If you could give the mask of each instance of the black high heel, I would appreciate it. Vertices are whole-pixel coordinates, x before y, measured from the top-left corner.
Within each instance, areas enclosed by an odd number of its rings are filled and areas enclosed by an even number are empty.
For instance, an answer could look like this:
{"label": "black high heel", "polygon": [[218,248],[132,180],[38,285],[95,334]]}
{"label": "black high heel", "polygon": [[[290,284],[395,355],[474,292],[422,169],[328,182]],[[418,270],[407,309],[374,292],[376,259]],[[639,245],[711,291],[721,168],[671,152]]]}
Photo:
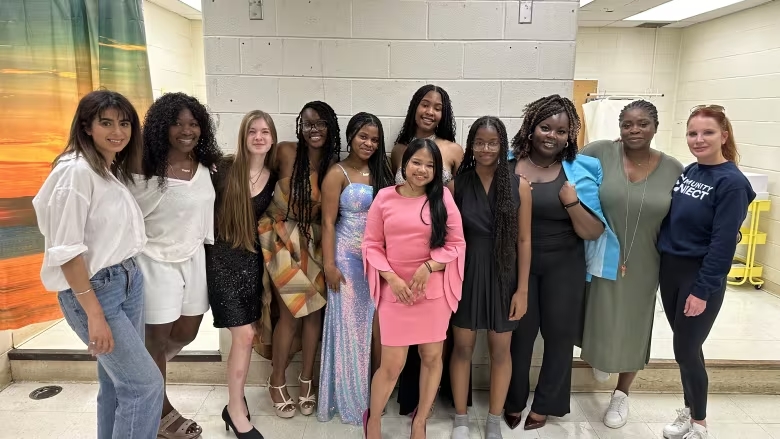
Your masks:
{"label": "black high heel", "polygon": [[222,418],[225,423],[226,431],[232,429],[237,439],[264,439],[263,435],[255,428],[253,426],[250,431],[242,433],[237,431],[237,430],[231,419],[227,409],[227,404],[223,410],[222,414]]}
{"label": "black high heel", "polygon": [[244,396],[243,400],[247,408],[247,420],[250,421],[251,421],[251,415],[249,411],[248,404],[246,397]]}

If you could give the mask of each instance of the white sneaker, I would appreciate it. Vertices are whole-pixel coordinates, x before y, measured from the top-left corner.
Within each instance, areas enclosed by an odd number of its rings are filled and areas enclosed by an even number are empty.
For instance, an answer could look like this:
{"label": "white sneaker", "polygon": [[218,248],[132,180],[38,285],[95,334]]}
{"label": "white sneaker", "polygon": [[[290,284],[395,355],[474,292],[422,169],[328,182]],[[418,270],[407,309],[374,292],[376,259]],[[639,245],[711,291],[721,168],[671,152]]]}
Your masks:
{"label": "white sneaker", "polygon": [[604,416],[603,421],[606,426],[613,429],[621,428],[627,423],[629,412],[629,397],[621,391],[615,390],[613,394],[608,408]]}
{"label": "white sneaker", "polygon": [[674,422],[665,426],[663,430],[663,437],[669,439],[682,439],[691,429],[691,416],[689,408],[677,409],[678,416]]}
{"label": "white sneaker", "polygon": [[592,370],[594,377],[598,382],[602,382],[602,383],[607,381],[610,379],[611,375],[610,373],[604,372],[595,368],[592,368]]}
{"label": "white sneaker", "polygon": [[692,423],[692,428],[688,433],[683,436],[683,439],[708,439],[707,428],[701,425],[696,423]]}

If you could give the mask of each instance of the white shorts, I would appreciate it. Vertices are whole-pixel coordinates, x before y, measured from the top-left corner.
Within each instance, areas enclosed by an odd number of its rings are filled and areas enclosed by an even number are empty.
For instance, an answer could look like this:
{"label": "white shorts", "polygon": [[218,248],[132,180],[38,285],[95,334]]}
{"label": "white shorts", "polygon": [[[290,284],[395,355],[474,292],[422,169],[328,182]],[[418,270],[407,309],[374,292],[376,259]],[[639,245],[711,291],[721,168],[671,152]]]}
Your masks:
{"label": "white shorts", "polygon": [[200,246],[199,250],[189,260],[175,263],[159,262],[141,254],[137,258],[137,263],[144,276],[145,319],[146,324],[162,324],[174,322],[181,316],[195,316],[204,314],[209,308],[205,263],[205,254],[204,247]]}

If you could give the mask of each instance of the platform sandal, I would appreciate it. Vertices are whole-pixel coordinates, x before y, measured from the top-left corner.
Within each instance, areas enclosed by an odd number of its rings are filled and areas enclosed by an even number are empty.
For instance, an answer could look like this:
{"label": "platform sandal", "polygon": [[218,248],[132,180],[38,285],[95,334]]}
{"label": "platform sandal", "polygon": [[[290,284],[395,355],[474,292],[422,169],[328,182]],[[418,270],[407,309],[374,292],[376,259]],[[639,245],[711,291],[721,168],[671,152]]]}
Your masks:
{"label": "platform sandal", "polygon": [[278,417],[287,419],[295,416],[296,410],[296,406],[291,398],[285,399],[283,391],[287,388],[286,384],[279,386],[272,386],[270,383],[270,378],[269,376],[267,383],[269,390],[269,394],[274,389],[278,391],[280,396],[284,401],[282,402],[275,402],[271,399],[274,406],[275,412]]}

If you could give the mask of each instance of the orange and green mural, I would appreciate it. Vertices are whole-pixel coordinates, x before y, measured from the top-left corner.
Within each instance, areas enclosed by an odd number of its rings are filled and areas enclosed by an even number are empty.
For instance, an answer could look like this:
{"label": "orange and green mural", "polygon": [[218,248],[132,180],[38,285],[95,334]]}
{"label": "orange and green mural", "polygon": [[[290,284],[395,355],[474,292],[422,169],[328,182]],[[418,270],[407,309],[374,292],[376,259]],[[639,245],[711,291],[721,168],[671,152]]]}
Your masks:
{"label": "orange and green mural", "polygon": [[0,329],[11,329],[60,317],[56,294],[44,291],[39,276],[42,257],[43,238],[38,231],[31,201],[49,172],[53,158],[65,147],[72,117],[80,97],[94,89],[104,88],[120,92],[131,100],[142,117],[152,100],[141,0],[1,0],[0,5]]}

